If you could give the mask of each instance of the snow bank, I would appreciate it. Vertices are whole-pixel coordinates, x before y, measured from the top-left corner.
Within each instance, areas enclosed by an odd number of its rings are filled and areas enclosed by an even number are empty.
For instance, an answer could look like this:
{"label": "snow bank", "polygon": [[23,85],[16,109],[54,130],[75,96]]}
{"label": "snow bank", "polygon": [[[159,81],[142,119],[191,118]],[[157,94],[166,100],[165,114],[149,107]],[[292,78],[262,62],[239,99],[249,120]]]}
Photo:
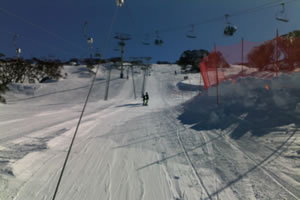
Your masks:
{"label": "snow bank", "polygon": [[177,85],[176,85],[178,89],[185,91],[199,91],[200,88],[203,89],[203,86],[200,87],[199,84],[197,85],[190,84],[182,81],[182,82],[177,83]]}
{"label": "snow bank", "polygon": [[[24,102],[28,100],[34,100],[42,102],[40,103],[45,103],[45,98],[50,102],[55,102],[60,101],[64,103],[69,103],[74,101],[79,102],[75,99],[80,99],[78,98],[74,98],[74,92],[81,91],[76,95],[82,100],[86,96],[86,92],[90,85],[91,81],[93,77],[93,73],[84,65],[74,66],[65,65],[61,72],[62,78],[56,81],[51,80],[40,83],[14,83],[9,85],[9,90],[3,95],[6,99],[8,103]],[[104,81],[104,74],[103,70],[104,66],[100,65],[100,69],[97,74],[96,84],[102,84]],[[96,71],[96,68],[92,70]]]}
{"label": "snow bank", "polygon": [[184,124],[192,124],[194,129],[198,130],[217,129],[225,129],[234,123],[240,123],[239,127],[232,132],[231,136],[234,138],[239,138],[249,131],[252,135],[261,136],[268,133],[268,129],[273,129],[280,126],[291,124],[300,125],[300,73],[293,74],[284,74],[269,80],[263,80],[255,78],[247,78],[239,79],[234,83],[227,81],[219,85],[219,105],[217,105],[216,88],[211,88],[183,105],[183,112],[179,118]]}

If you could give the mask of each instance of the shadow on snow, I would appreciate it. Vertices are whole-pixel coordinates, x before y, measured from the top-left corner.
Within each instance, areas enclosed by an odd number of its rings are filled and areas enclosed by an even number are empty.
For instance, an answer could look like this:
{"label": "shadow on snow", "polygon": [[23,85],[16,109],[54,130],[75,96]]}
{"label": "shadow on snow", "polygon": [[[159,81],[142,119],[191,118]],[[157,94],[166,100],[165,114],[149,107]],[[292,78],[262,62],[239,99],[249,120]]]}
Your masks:
{"label": "shadow on snow", "polygon": [[224,130],[232,124],[238,123],[240,125],[229,135],[234,139],[239,139],[245,134],[249,132],[254,136],[262,136],[281,126],[293,124],[298,128],[300,124],[300,112],[299,108],[300,104],[300,90],[296,88],[276,88],[275,86],[268,91],[263,87],[266,81],[256,80],[260,86],[256,83],[251,86],[245,86],[254,82],[240,81],[239,85],[236,88],[227,83],[220,86],[220,92],[224,91],[225,94],[219,96],[220,102],[218,106],[216,103],[216,96],[206,91],[196,97],[183,105],[183,113],[177,118],[184,124],[192,125],[191,128],[198,131],[205,130],[219,129]]}

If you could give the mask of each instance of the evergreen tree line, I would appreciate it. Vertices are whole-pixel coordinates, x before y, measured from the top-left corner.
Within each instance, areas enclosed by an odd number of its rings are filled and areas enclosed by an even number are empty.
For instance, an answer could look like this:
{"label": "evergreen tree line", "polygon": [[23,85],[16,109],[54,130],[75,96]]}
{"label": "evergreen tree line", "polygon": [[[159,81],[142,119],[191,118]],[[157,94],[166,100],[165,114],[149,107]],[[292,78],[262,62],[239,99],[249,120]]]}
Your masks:
{"label": "evergreen tree line", "polygon": [[4,94],[8,89],[9,91],[8,85],[12,83],[34,83],[38,82],[40,83],[45,81],[49,79],[53,80],[57,80],[62,77],[61,72],[63,65],[60,61],[56,60],[45,60],[34,58],[30,61],[22,59],[23,58],[17,59],[9,59],[1,58],[0,60],[0,102],[5,103],[6,101],[4,97],[1,94]]}

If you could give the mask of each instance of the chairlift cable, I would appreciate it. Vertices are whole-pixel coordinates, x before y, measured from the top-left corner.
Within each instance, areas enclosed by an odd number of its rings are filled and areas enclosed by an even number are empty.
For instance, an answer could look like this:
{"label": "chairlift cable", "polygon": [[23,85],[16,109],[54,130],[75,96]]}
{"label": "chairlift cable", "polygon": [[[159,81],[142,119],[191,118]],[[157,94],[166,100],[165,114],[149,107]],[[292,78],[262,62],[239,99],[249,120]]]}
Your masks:
{"label": "chairlift cable", "polygon": [[19,34],[14,34],[13,39],[13,44],[16,49],[17,47],[16,42],[17,38],[21,37],[20,36]]}
{"label": "chairlift cable", "polygon": [[1,6],[0,8],[0,12],[18,19],[24,23],[41,30],[49,35],[50,35],[58,39],[67,43],[71,46],[78,48],[76,49],[81,49],[81,51],[85,51],[83,48],[77,45],[70,41],[69,41],[56,33],[48,30],[43,27],[28,20],[20,16],[13,13],[12,12],[2,8]]}
{"label": "chairlift cable", "polygon": [[[139,28],[137,24],[137,20],[136,19],[132,13],[128,5],[128,3],[125,4],[125,5],[129,19],[130,19],[133,26],[134,32],[136,33],[135,36],[138,37],[142,35],[138,34],[137,35],[138,31],[136,31],[140,29]],[[144,38],[142,43],[144,44],[142,45],[150,45],[149,38],[149,37],[147,34],[146,37],[147,39]]]}
{"label": "chairlift cable", "polygon": [[105,39],[103,43],[104,44],[102,48],[102,52],[107,49],[109,45],[111,40],[110,41],[110,37],[112,34],[113,24],[114,24],[117,17],[118,11],[118,7],[117,7],[114,12],[111,23],[109,29],[109,30]]}
{"label": "chairlift cable", "polygon": [[130,19],[135,31],[136,33],[136,29],[134,28],[138,28],[137,27],[136,21],[128,5],[128,2],[127,4],[126,2],[125,7],[127,11],[128,18]]}
{"label": "chairlift cable", "polygon": [[52,200],[55,200],[56,198],[57,193],[61,182],[64,171],[66,167],[67,162],[73,146],[76,136],[78,132],[79,127],[84,113],[86,107],[92,90],[94,85],[95,79],[96,81],[96,76],[99,69],[99,67],[97,67],[96,71],[89,89],[89,91],[87,96],[82,110],[81,113],[79,120],[76,127],[75,132],[72,139],[71,143],[68,150],[67,155],[64,162],[59,178],[58,182],[56,186]]}
{"label": "chairlift cable", "polygon": [[[250,14],[263,10],[272,8],[277,7],[282,3],[279,3],[283,1],[277,1],[275,4],[275,2],[265,6],[266,7],[261,6],[263,7],[258,7],[242,11],[237,12],[232,14],[231,16],[235,17],[238,16]],[[291,3],[295,1],[299,1],[297,0],[289,0],[291,1],[286,1],[286,3]]]}
{"label": "chairlift cable", "polygon": [[239,11],[229,14],[232,16],[238,16],[243,15],[254,12],[258,12],[258,11],[274,7],[274,6],[278,6],[279,3],[283,1],[281,0],[277,0],[263,4],[259,6],[254,7]]}
{"label": "chairlift cable", "polygon": [[83,34],[85,39],[86,39],[90,36],[88,36],[86,31],[88,23],[89,22],[85,21],[83,27]]}
{"label": "chairlift cable", "polygon": [[[275,0],[277,1],[272,1],[255,7],[242,10],[236,12],[230,13],[230,16],[233,17],[250,14],[263,10],[276,7],[283,1],[281,0]],[[193,23],[195,27],[200,25],[207,24],[224,20],[224,15],[222,16],[215,17],[208,19]],[[171,32],[180,31],[186,29],[190,27],[190,25],[181,25],[179,26],[178,26],[162,29],[159,30],[160,33],[164,33]],[[285,4],[294,2],[300,0],[288,0],[290,1],[285,1]],[[155,32],[152,32],[152,35],[155,35]]]}
{"label": "chairlift cable", "polygon": [[[33,39],[23,35],[24,34],[18,34],[21,39],[22,37],[22,40],[26,40],[31,41],[31,42],[37,44],[35,45],[39,45],[45,47],[49,49],[52,49],[56,51],[60,51],[60,53],[62,53],[66,55],[73,55],[75,54],[68,52],[70,51],[63,50],[60,48],[53,47],[48,44],[40,42],[41,41],[35,40]],[[8,34],[12,36],[16,34],[11,31],[9,31],[5,30],[7,31],[0,30],[0,32]]]}
{"label": "chairlift cable", "polygon": [[[81,112],[74,134],[65,159],[60,175],[54,192],[52,200],[55,200],[64,172],[73,146],[76,136],[78,132],[79,127],[81,123],[82,118],[85,111],[85,109],[88,103],[89,98],[95,82],[99,69],[99,65],[98,65],[91,84],[89,90],[88,94],[87,94],[85,102]],[[112,28],[116,17],[117,11],[114,14],[109,30],[108,35],[108,39],[112,32]],[[104,47],[104,50],[106,50],[106,44]]]}

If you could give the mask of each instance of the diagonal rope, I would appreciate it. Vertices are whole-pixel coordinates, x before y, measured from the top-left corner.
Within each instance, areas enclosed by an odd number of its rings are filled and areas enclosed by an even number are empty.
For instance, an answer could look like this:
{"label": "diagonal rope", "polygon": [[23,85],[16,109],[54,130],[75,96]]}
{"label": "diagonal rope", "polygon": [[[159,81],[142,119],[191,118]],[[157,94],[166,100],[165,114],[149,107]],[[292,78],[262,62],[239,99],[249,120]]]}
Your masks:
{"label": "diagonal rope", "polygon": [[[89,89],[89,91],[84,104],[79,120],[77,124],[75,132],[72,139],[71,143],[69,147],[68,152],[63,165],[58,181],[56,186],[52,200],[55,200],[64,172],[72,149],[76,136],[77,135],[80,124],[85,111],[85,109],[88,103],[89,98],[95,82],[97,74],[99,70],[99,66],[98,64],[96,71]],[[113,19],[111,23],[109,31],[107,36],[108,38],[112,31],[113,23],[114,23],[117,11],[117,8],[116,10]],[[105,47],[106,49],[106,46]]]}

